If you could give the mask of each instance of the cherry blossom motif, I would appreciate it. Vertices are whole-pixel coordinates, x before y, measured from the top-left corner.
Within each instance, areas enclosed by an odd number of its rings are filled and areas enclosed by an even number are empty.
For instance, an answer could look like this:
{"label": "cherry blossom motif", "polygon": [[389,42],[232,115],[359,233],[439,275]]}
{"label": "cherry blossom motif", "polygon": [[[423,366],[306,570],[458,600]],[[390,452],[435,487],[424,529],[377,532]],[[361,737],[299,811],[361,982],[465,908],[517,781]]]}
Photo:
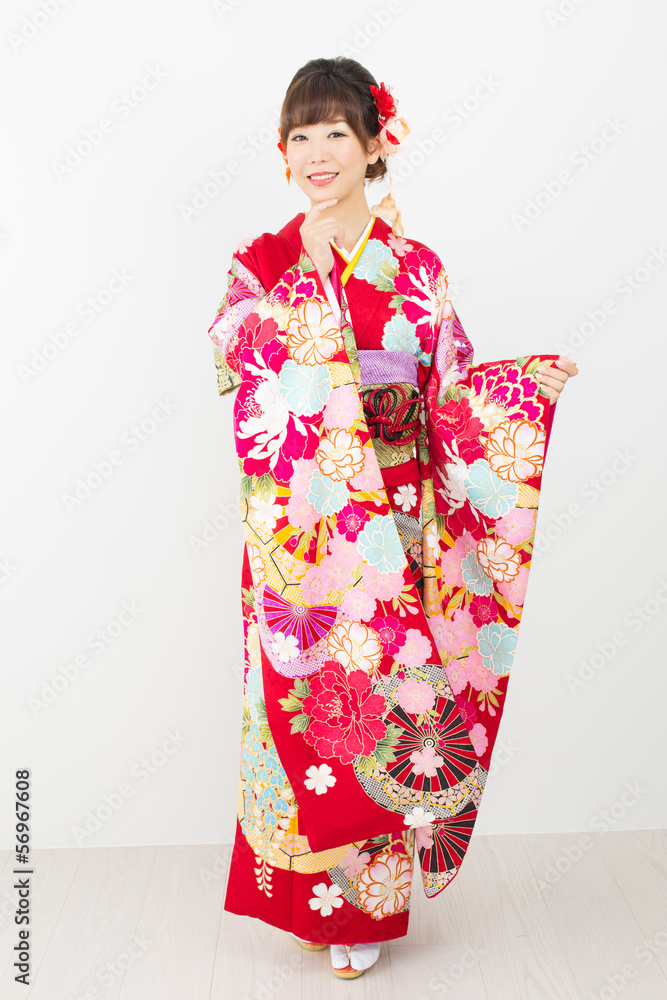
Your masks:
{"label": "cherry blossom motif", "polygon": [[451,619],[445,621],[445,640],[447,653],[451,656],[458,656],[466,648],[476,644],[477,634],[477,627],[471,614],[469,606],[460,606],[454,613]]}
{"label": "cherry blossom motif", "polygon": [[481,723],[477,723],[472,728],[469,735],[476,755],[480,758],[486,750],[488,745],[488,738],[486,734],[486,729]]}
{"label": "cherry blossom motif", "polygon": [[346,481],[361,470],[364,465],[365,457],[360,440],[353,432],[340,428],[334,428],[329,433],[329,437],[322,438],[315,455],[316,460],[323,473],[336,481]]}
{"label": "cherry blossom motif", "polygon": [[301,304],[296,310],[296,315],[290,318],[287,325],[287,346],[290,356],[299,363],[309,365],[321,365],[332,359],[343,347],[342,335],[331,308],[314,299]]}
{"label": "cherry blossom motif", "polygon": [[327,638],[327,648],[330,653],[345,669],[349,673],[355,670],[362,670],[372,675],[380,663],[383,651],[380,643],[374,632],[360,622],[343,620],[331,630]]}
{"label": "cherry blossom motif", "polygon": [[406,635],[406,640],[402,647],[394,654],[395,660],[405,666],[410,667],[421,667],[430,660],[432,653],[432,649],[431,644],[427,637],[421,633],[418,629],[408,629]]}
{"label": "cherry blossom motif", "polygon": [[329,788],[334,786],[337,780],[332,771],[332,768],[328,764],[323,764],[318,767],[315,765],[310,766],[306,771],[307,778],[304,781],[305,787],[316,792],[317,795],[325,794]]}
{"label": "cherry blossom motif", "polygon": [[299,651],[298,645],[298,641],[295,635],[286,635],[282,632],[278,632],[274,634],[272,646],[272,651],[277,658],[282,662],[287,662],[297,656]]}
{"label": "cherry blossom motif", "polygon": [[412,752],[409,759],[414,765],[410,771],[417,775],[423,774],[427,777],[435,777],[437,770],[444,762],[444,758],[437,754],[432,747],[425,747],[422,751],[417,750]]}
{"label": "cherry blossom motif", "polygon": [[468,606],[474,622],[477,627],[497,619],[497,604],[492,595],[475,595],[471,600]]}
{"label": "cherry blossom motif", "polygon": [[396,235],[392,232],[388,237],[387,241],[392,250],[397,257],[402,257],[409,251],[414,249],[414,246],[402,237]]}
{"label": "cherry blossom motif", "polygon": [[343,571],[348,575],[348,583],[356,568],[362,560],[354,543],[347,540],[339,535],[334,535],[329,538],[328,545],[329,556],[343,567]]}
{"label": "cherry blossom motif", "polygon": [[312,890],[315,895],[309,901],[310,908],[314,910],[319,909],[321,917],[331,916],[334,908],[338,908],[343,905],[342,888],[336,884],[327,885],[323,882],[313,886]]}
{"label": "cherry blossom motif", "polygon": [[417,851],[430,848],[433,844],[433,829],[429,826],[415,828],[415,847]]}
{"label": "cherry blossom motif", "polygon": [[389,573],[382,573],[378,571],[377,567],[367,564],[363,566],[363,578],[364,584],[368,591],[376,600],[384,601],[389,601],[396,597],[401,593],[404,582],[403,574],[399,572]]}
{"label": "cherry blossom motif", "polygon": [[398,486],[394,494],[394,502],[395,506],[400,506],[403,512],[408,512],[414,505],[417,500],[417,492],[412,484]]}
{"label": "cherry blossom motif", "polygon": [[404,817],[404,823],[410,828],[416,828],[430,824],[434,822],[436,818],[434,814],[425,811],[423,807],[414,807],[411,813],[406,814]]}
{"label": "cherry blossom motif", "polygon": [[336,530],[349,541],[355,541],[365,524],[370,520],[370,516],[366,509],[360,505],[355,503],[350,503],[338,513],[336,519]]}
{"label": "cherry blossom motif", "polygon": [[523,605],[528,581],[529,569],[527,564],[522,564],[516,576],[509,581],[505,581],[498,583],[498,589],[502,596],[515,608]]}
{"label": "cherry blossom motif", "polygon": [[305,599],[310,604],[322,604],[329,595],[331,591],[335,590],[334,584],[328,572],[320,566],[312,566],[306,573],[301,581],[301,589]]}
{"label": "cherry blossom motif", "polygon": [[338,862],[339,868],[340,866],[349,879],[361,872],[369,862],[371,857],[369,852],[360,852],[359,849],[352,844],[344,856]]}
{"label": "cherry blossom motif", "polygon": [[511,545],[503,539],[494,540],[490,537],[479,541],[477,548],[477,557],[484,573],[500,583],[509,581],[518,574],[521,564],[520,553]]}
{"label": "cherry blossom motif", "polygon": [[399,912],[406,907],[411,891],[412,867],[411,859],[404,855],[389,851],[382,851],[374,856],[371,861],[359,875],[355,883],[359,901],[364,910],[375,919],[381,919]]}
{"label": "cherry blossom motif", "polygon": [[234,250],[234,254],[240,254],[245,253],[257,238],[258,237],[253,237],[253,238],[241,240],[237,245]]}
{"label": "cherry blossom motif", "polygon": [[[463,662],[463,674],[467,683],[469,683],[473,689],[482,692],[488,692],[492,690],[496,687],[498,680],[497,676],[490,670],[485,667],[481,654],[478,648],[474,648],[468,655]],[[452,662],[451,660],[446,669],[449,677],[449,672]]]}
{"label": "cherry blossom motif", "polygon": [[289,499],[286,508],[286,514],[291,524],[304,531],[310,531],[320,521],[321,515],[306,498],[293,494]]}
{"label": "cherry blossom motif", "polygon": [[432,709],[436,699],[435,693],[431,685],[425,681],[410,678],[398,687],[396,694],[399,705],[407,712],[417,715]]}
{"label": "cherry blossom motif", "polygon": [[347,591],[340,606],[343,613],[350,619],[369,622],[375,612],[376,602],[375,598],[368,594],[366,590],[360,585],[355,585]]}
{"label": "cherry blossom motif", "polygon": [[376,491],[384,489],[382,478],[379,468],[372,441],[369,441],[364,447],[365,459],[363,468],[354,475],[350,480],[350,484],[355,491]]}
{"label": "cherry blossom motif", "polygon": [[282,514],[282,509],[272,502],[263,499],[257,496],[252,496],[249,501],[249,508],[248,519],[250,524],[254,527],[270,534],[275,528],[277,520]]}
{"label": "cherry blossom motif", "polygon": [[350,428],[361,415],[361,405],[359,395],[354,384],[347,384],[333,388],[324,410],[323,421],[325,429],[330,431],[334,428]]}
{"label": "cherry blossom motif", "polygon": [[544,430],[537,425],[528,421],[516,420],[505,420],[489,434],[486,444],[486,456],[493,471],[503,478],[515,482],[525,481],[539,474],[542,470],[546,436]]}
{"label": "cherry blossom motif", "polygon": [[270,292],[267,300],[272,304],[294,307],[299,307],[312,300],[317,290],[316,281],[311,277],[307,277],[297,264],[293,269],[288,270]]}
{"label": "cherry blossom motif", "polygon": [[501,536],[513,546],[518,546],[530,538],[535,528],[537,513],[536,508],[522,507],[514,507],[500,520],[496,524],[496,533]]}
{"label": "cherry blossom motif", "polygon": [[395,616],[388,616],[382,617],[377,617],[370,622],[370,625],[376,634],[386,653],[395,654],[406,639],[406,631],[405,627]]}
{"label": "cherry blossom motif", "polygon": [[468,553],[476,548],[475,541],[469,531],[463,533],[456,541],[453,547],[443,552],[440,561],[443,579],[447,587],[454,588],[463,586],[462,567],[462,561]]}

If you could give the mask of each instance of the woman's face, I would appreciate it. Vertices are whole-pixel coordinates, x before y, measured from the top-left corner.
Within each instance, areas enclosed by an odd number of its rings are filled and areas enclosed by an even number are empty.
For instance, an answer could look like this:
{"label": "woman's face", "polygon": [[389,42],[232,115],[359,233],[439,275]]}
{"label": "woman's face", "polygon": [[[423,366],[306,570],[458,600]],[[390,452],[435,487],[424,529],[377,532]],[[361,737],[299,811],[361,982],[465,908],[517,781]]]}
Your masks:
{"label": "woman's face", "polygon": [[359,139],[347,122],[342,119],[332,123],[319,123],[292,129],[288,136],[286,147],[287,161],[292,177],[313,203],[337,197],[340,202],[353,192],[363,188],[367,164],[377,161],[378,152],[366,153]]}

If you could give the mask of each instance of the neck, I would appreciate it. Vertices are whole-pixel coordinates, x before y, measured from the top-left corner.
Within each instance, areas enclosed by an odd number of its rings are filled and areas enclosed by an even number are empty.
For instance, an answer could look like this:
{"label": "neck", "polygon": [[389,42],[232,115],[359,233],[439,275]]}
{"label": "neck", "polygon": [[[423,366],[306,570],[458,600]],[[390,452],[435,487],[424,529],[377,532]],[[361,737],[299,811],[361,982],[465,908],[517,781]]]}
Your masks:
{"label": "neck", "polygon": [[[332,216],[342,225],[345,236],[341,247],[348,251],[352,250],[371,218],[364,191],[362,186],[334,205],[326,209],[321,213],[320,217]],[[315,203],[311,201],[311,207]]]}

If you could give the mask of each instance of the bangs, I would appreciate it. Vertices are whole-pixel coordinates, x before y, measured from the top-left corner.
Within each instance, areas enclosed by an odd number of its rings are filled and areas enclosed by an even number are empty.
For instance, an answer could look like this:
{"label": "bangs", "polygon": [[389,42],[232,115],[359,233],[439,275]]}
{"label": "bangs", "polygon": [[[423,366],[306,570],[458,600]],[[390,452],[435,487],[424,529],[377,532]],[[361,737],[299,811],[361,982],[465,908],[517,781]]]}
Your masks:
{"label": "bangs", "polygon": [[349,88],[337,78],[314,75],[299,79],[287,93],[282,111],[282,130],[286,140],[294,128],[325,122],[325,123],[345,120],[363,142],[365,132],[359,111],[359,96],[349,93]]}

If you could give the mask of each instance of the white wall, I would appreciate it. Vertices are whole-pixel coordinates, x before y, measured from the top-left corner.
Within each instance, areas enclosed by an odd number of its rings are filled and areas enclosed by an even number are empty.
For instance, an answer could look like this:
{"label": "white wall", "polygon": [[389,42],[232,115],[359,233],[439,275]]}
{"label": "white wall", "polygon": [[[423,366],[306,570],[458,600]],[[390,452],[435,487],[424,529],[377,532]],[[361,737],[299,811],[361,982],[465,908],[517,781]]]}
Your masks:
{"label": "white wall", "polygon": [[[235,501],[238,477],[231,427],[232,397],[218,397],[208,330],[225,289],[231,251],[241,238],[279,228],[305,205],[301,192],[288,189],[271,119],[295,70],[312,56],[353,55],[390,85],[413,132],[393,164],[405,231],[436,249],[450,273],[454,302],[480,361],[538,352],[564,352],[580,366],[558,404],[543,487],[535,563],[497,751],[499,764],[486,792],[477,831],[486,833],[600,829],[604,809],[613,829],[667,826],[664,763],[666,558],[659,513],[664,496],[665,267],[664,4],[590,0],[514,0],[512,4],[338,0],[327,23],[323,5],[247,0],[214,3],[68,3],[47,19],[38,3],[11,1],[3,5],[1,262],[8,286],[2,300],[3,514],[0,536],[2,844],[13,844],[13,773],[19,767],[33,768],[34,846],[226,842],[234,836],[241,714],[240,525]],[[58,178],[55,165],[104,118],[113,126],[77,165]],[[115,452],[118,462],[89,497],[68,509],[64,497]],[[199,210],[187,214],[196,194],[234,159],[242,167],[226,186],[211,184]],[[192,546],[225,504],[232,522],[197,552]],[[75,831],[116,792],[115,806],[96,831],[81,837]],[[118,633],[97,651],[86,644],[97,629]],[[120,112],[122,97],[140,85],[152,70],[131,111]],[[89,296],[99,304],[93,321],[81,310]],[[51,704],[36,705],[49,686],[60,688]],[[369,205],[386,193],[386,184],[369,188]],[[533,220],[516,221],[540,194]],[[586,661],[591,679],[571,688]],[[125,602],[136,610],[114,626]],[[647,608],[645,623],[632,616],[635,606]],[[591,312],[604,322],[584,326]],[[570,182],[556,192],[562,170]],[[249,160],[251,136],[260,148]]]}

